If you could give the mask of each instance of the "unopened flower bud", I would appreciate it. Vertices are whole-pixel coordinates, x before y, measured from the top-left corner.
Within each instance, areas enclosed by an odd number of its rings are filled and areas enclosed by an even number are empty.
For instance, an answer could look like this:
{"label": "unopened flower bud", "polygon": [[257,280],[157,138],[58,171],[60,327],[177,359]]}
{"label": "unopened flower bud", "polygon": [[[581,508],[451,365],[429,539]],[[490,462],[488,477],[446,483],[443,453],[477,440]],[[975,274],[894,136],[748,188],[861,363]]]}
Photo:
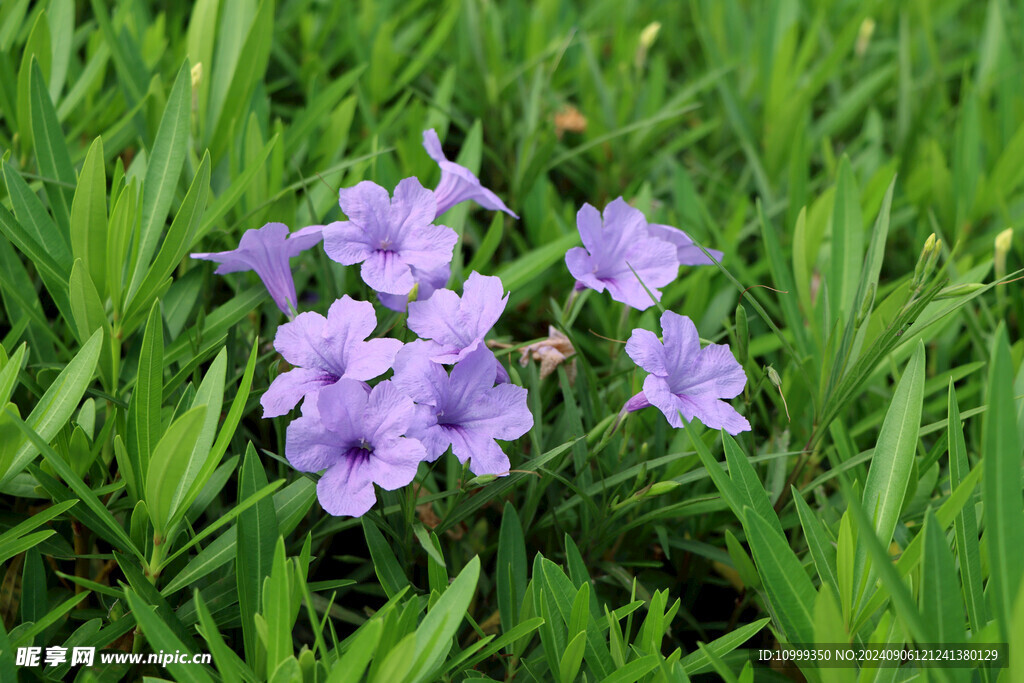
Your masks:
{"label": "unopened flower bud", "polygon": [[648,50],[653,45],[656,40],[661,28],[661,23],[656,21],[649,23],[641,32],[640,39],[641,46]]}
{"label": "unopened flower bud", "polygon": [[485,474],[474,477],[466,482],[466,486],[482,486],[492,482],[498,478],[498,476],[494,474]]}
{"label": "unopened flower bud", "polygon": [[651,497],[664,494],[682,485],[676,481],[662,481],[654,483],[644,494],[643,497]]}
{"label": "unopened flower bud", "polygon": [[987,285],[980,283],[966,283],[943,288],[935,297],[935,301],[946,299],[950,299],[968,295],[987,287]]}
{"label": "unopened flower bud", "polygon": [[638,71],[643,69],[649,49],[653,45],[656,40],[661,27],[660,22],[655,21],[646,26],[641,32],[639,42],[635,56],[635,66]]}
{"label": "unopened flower bud", "polygon": [[408,293],[407,301],[410,303],[417,301],[419,286],[418,282],[414,284],[412,290]]}
{"label": "unopened flower bud", "polygon": [[936,243],[936,235],[934,233],[930,234],[925,243],[916,265],[912,285],[915,288],[923,282],[927,275],[927,265]]}
{"label": "unopened flower bud", "polygon": [[855,321],[855,327],[859,328],[872,310],[877,288],[876,283],[872,282],[869,286],[862,303],[861,308]]}
{"label": "unopened flower bud", "polygon": [[859,28],[855,49],[855,54],[859,57],[863,57],[866,52],[875,29],[877,23],[870,17],[866,17],[862,22]]}
{"label": "unopened flower bud", "polygon": [[995,275],[997,279],[1006,275],[1006,260],[1012,244],[1013,228],[1007,228],[999,233],[995,239],[995,250],[994,254],[995,268]]}

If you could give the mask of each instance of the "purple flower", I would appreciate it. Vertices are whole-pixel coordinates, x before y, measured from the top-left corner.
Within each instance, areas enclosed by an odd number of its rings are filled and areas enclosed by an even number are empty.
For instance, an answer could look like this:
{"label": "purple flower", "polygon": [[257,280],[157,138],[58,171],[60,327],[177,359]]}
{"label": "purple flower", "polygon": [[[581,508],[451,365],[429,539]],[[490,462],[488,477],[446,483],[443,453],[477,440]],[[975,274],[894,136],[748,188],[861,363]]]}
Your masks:
{"label": "purple flower", "polygon": [[410,433],[424,443],[429,461],[435,459],[451,446],[453,454],[463,463],[470,459],[470,469],[475,475],[507,473],[510,467],[509,459],[494,440],[517,440],[533,427],[533,417],[527,406],[527,390],[509,383],[495,386],[497,362],[487,347],[479,347],[455,364],[449,376],[441,365],[432,362],[422,354],[401,352],[396,359],[394,384],[419,404],[423,419],[418,428]]}
{"label": "purple flower", "polygon": [[344,379],[365,381],[381,375],[390,368],[402,343],[395,339],[376,339],[364,341],[373,331],[376,325],[376,317],[372,304],[362,301],[356,301],[346,295],[332,304],[326,317],[313,312],[300,313],[293,321],[280,326],[277,331],[274,343],[276,349],[294,368],[276,378],[261,399],[265,418],[287,414],[304,396]]}
{"label": "purple flower", "polygon": [[365,283],[378,292],[406,296],[416,284],[412,268],[425,272],[437,270],[450,262],[458,238],[454,230],[442,225],[434,225],[436,206],[433,193],[423,187],[415,177],[401,180],[391,199],[385,189],[369,181],[363,181],[351,188],[344,188],[339,191],[339,204],[349,220],[330,224],[324,228],[324,247],[329,257],[345,266],[362,262],[361,275]]}
{"label": "purple flower", "polygon": [[483,186],[475,174],[466,168],[447,159],[435,130],[431,129],[423,132],[423,145],[429,155],[441,168],[441,179],[435,191],[437,206],[437,215],[440,216],[454,206],[464,201],[472,200],[487,209],[503,211],[513,217],[518,219],[517,215],[509,209],[495,193]]}
{"label": "purple flower", "polygon": [[648,224],[648,231],[651,236],[668,242],[676,246],[679,264],[692,266],[701,265],[711,265],[716,261],[721,262],[723,255],[722,251],[711,249],[706,250],[715,260],[710,259],[694,243],[687,233],[675,227],[657,224]]}
{"label": "purple flower", "polygon": [[[432,271],[422,272],[415,268],[412,268],[414,280],[419,286],[416,301],[423,301],[430,298],[436,290],[445,286],[450,278],[451,271],[450,264],[445,265]],[[382,305],[396,312],[406,312],[408,304],[408,295],[397,295],[378,292],[378,298]]]}
{"label": "purple flower", "polygon": [[625,410],[632,411],[653,405],[662,412],[674,428],[683,427],[680,415],[688,422],[696,418],[711,429],[724,429],[734,435],[751,429],[749,422],[727,403],[719,399],[735,397],[742,391],[746,381],[745,373],[726,345],[710,344],[702,349],[696,328],[688,317],[666,310],[661,317],[664,345],[651,331],[635,328],[626,345],[626,352],[638,365],[649,373],[644,382],[642,391],[627,402]]}
{"label": "purple flower", "polygon": [[427,451],[418,440],[404,436],[418,418],[413,401],[402,393],[389,381],[382,382],[368,392],[362,383],[344,378],[320,391],[315,399],[303,403],[303,414],[287,427],[285,455],[298,471],[309,472],[326,471],[317,483],[318,499],[325,510],[333,515],[361,516],[376,502],[374,483],[390,491],[409,484],[415,476],[419,462],[424,460]]}
{"label": "purple flower", "polygon": [[464,284],[462,297],[447,289],[438,289],[426,301],[416,301],[409,304],[408,327],[421,337],[432,340],[428,349],[434,362],[449,364],[461,360],[484,343],[484,337],[497,321],[507,304],[508,296],[504,292],[501,280],[495,276],[485,276],[473,271]]}
{"label": "purple flower", "polygon": [[324,226],[309,226],[290,234],[287,225],[271,222],[258,229],[249,229],[243,235],[236,250],[213,253],[192,253],[191,258],[215,261],[221,264],[214,272],[220,274],[249,270],[255,270],[280,310],[288,316],[297,308],[297,301],[294,283],[289,264],[290,258],[320,242]]}
{"label": "purple flower", "polygon": [[620,197],[605,206],[603,218],[593,206],[586,204],[577,213],[577,225],[584,246],[570,249],[565,258],[568,269],[577,281],[577,288],[590,288],[602,293],[607,288],[612,298],[639,310],[644,310],[653,304],[651,296],[660,301],[661,293],[657,290],[676,279],[679,263],[672,245],[649,235],[643,213],[629,205]]}

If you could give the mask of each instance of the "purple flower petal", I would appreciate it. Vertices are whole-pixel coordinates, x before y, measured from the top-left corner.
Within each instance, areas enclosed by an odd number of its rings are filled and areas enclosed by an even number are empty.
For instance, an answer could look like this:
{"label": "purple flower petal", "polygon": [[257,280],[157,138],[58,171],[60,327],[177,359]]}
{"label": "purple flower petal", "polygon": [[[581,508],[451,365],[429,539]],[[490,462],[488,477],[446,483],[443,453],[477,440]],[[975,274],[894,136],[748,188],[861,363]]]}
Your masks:
{"label": "purple flower petal", "polygon": [[271,418],[285,415],[296,406],[303,397],[311,394],[324,387],[334,383],[338,379],[318,369],[308,368],[295,368],[279,375],[264,393],[260,401],[263,411],[263,418]]}
{"label": "purple flower petal", "polygon": [[339,190],[339,203],[349,220],[324,227],[324,248],[330,258],[344,265],[362,263],[361,274],[365,282],[376,291],[391,295],[407,295],[416,282],[412,268],[427,271],[437,270],[450,263],[458,235],[448,227],[432,224],[436,210],[435,194],[421,186],[417,178],[405,178],[396,188],[392,199],[382,187],[365,180],[355,186]]}
{"label": "purple flower petal", "polygon": [[299,314],[293,321],[280,326],[276,333],[274,345],[286,360],[297,368],[281,375],[275,379],[261,401],[264,407],[264,417],[272,417],[285,414],[305,395],[342,378],[365,381],[381,375],[389,369],[402,345],[401,341],[390,339],[364,340],[376,326],[376,317],[372,304],[351,299],[347,294],[332,304],[326,318],[312,311]]}
{"label": "purple flower petal", "polygon": [[519,219],[495,193],[483,186],[475,174],[465,167],[450,161],[445,156],[436,132],[432,129],[423,132],[423,144],[428,154],[441,168],[441,179],[435,193],[437,203],[436,210],[438,217],[454,206],[464,201],[474,201],[486,209],[503,211],[513,217]]}
{"label": "purple flower petal", "polygon": [[648,224],[648,231],[651,236],[668,242],[676,246],[678,262],[682,265],[694,266],[701,265],[713,265],[715,261],[722,262],[723,252],[712,249],[706,249],[712,258],[710,258],[694,244],[693,240],[683,231],[672,226],[657,224]]}
{"label": "purple flower petal", "polygon": [[413,302],[409,305],[408,326],[421,337],[431,339],[436,345],[434,361],[446,363],[457,362],[482,344],[486,335],[497,321],[506,306],[508,298],[504,293],[500,277],[484,276],[474,271],[465,282],[462,298],[446,288],[437,290],[428,300]]}
{"label": "purple flower petal", "polygon": [[509,384],[494,386],[498,365],[492,353],[485,347],[480,347],[455,364],[450,375],[428,358],[422,347],[410,345],[397,357],[393,382],[398,389],[412,397],[423,407],[425,420],[414,435],[424,443],[429,458],[436,458],[451,445],[454,453],[462,461],[470,460],[470,469],[476,474],[505,474],[509,467],[508,459],[494,439],[510,440],[522,437],[533,425],[533,416],[527,406],[527,391],[521,387]]}
{"label": "purple flower petal", "polygon": [[668,372],[665,365],[665,349],[661,342],[654,333],[644,329],[639,328],[634,330],[625,347],[625,351],[638,366],[650,373],[659,376],[666,376]]}
{"label": "purple flower petal", "polygon": [[566,253],[566,266],[577,281],[577,287],[584,286],[600,291],[608,290],[611,298],[643,311],[662,295],[658,289],[675,280],[679,265],[675,252],[670,245],[649,235],[646,222],[641,212],[631,207],[621,197],[606,205],[603,221],[595,208],[586,203],[577,213],[577,225],[584,247],[571,249]]}
{"label": "purple flower petal", "polygon": [[354,458],[328,469],[317,483],[317,495],[322,507],[331,515],[340,516],[344,515],[358,517],[366,513],[376,503],[376,494],[374,490],[371,470],[362,462]]}
{"label": "purple flower petal", "polygon": [[192,253],[191,258],[214,261],[220,264],[214,273],[221,274],[250,270],[254,270],[263,282],[279,309],[287,314],[297,307],[295,288],[289,264],[290,258],[315,245],[322,239],[323,226],[312,226],[290,233],[286,225],[271,222],[258,229],[247,230],[243,235],[236,250],[213,253]]}
{"label": "purple flower petal", "polygon": [[627,344],[627,352],[638,365],[651,373],[645,379],[642,392],[629,399],[624,407],[624,411],[634,411],[652,405],[658,408],[673,427],[682,428],[684,420],[698,419],[711,429],[724,429],[732,434],[750,430],[750,423],[731,406],[720,399],[736,397],[747,383],[745,373],[726,345],[710,344],[702,350],[697,330],[690,319],[666,310],[661,317],[664,339],[664,345],[649,331],[636,328]]}
{"label": "purple flower petal", "polygon": [[309,400],[304,404],[303,415],[289,425],[286,437],[286,457],[298,470],[311,472],[326,469],[317,486],[318,497],[325,510],[332,514],[360,515],[366,512],[376,500],[373,483],[390,490],[409,484],[414,478],[419,464],[426,456],[426,450],[418,440],[403,435],[412,428],[422,427],[408,423],[419,415],[411,399],[402,395],[389,381],[381,382],[368,393],[361,382],[344,379],[319,391],[315,404]]}
{"label": "purple flower petal", "polygon": [[[442,267],[427,271],[423,271],[413,267],[412,272],[414,279],[419,286],[416,301],[424,301],[430,298],[436,290],[445,287],[451,275],[450,263],[445,263]],[[406,312],[408,303],[408,295],[396,295],[378,292],[378,297],[382,305],[396,312]]]}

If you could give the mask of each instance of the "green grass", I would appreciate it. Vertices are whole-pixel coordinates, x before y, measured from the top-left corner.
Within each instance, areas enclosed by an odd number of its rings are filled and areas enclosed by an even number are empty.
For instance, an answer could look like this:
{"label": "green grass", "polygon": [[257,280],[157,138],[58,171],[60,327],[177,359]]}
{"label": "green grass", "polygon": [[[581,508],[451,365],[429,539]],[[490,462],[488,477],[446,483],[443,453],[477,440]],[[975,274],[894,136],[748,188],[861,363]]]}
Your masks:
{"label": "green grass", "polygon": [[[548,0],[338,3],[272,0],[178,4],[9,0],[0,5],[0,611],[0,680],[76,680],[353,681],[501,680],[640,681],[785,679],[751,655],[781,643],[1016,643],[1024,626],[1021,451],[1024,435],[1020,222],[1024,214],[1024,54],[1017,33],[1022,8],[1006,0],[881,2],[692,0],[668,3]],[[500,275],[511,299],[492,336],[515,383],[528,388],[535,429],[506,448],[514,470],[508,477],[475,479],[450,456],[421,467],[415,487],[384,493],[363,520],[329,517],[316,502],[314,480],[287,465],[284,418],[263,421],[258,398],[285,366],[270,344],[282,316],[251,272],[222,277],[186,254],[234,249],[243,231],[276,220],[295,228],[342,219],[336,191],[366,179],[390,188],[411,174],[432,188],[439,173],[420,145],[429,127],[514,210],[520,221],[464,203],[444,218],[459,235],[450,286],[458,290],[470,271]],[[754,427],[733,439],[693,423],[675,431],[655,409],[631,414],[613,431],[614,417],[644,379],[622,349],[633,328],[659,329],[657,306],[639,313],[592,291],[573,300],[563,253],[579,243],[574,214],[585,201],[601,208],[617,196],[725,254],[720,267],[684,268],[660,304],[693,319],[703,340],[730,344],[749,380],[733,404]],[[16,667],[17,647],[59,645],[141,652],[186,650],[213,654],[211,664]],[[292,261],[301,309],[322,312],[340,295],[375,300],[357,274],[315,249]],[[537,363],[520,366],[518,348],[548,335],[549,324],[568,336],[576,351],[574,378],[566,365],[542,380]],[[1009,670],[920,669],[924,680],[1016,680],[1024,671],[1020,648],[1010,648]],[[873,672],[802,667],[807,680],[867,680]],[[404,334],[404,319],[379,309],[380,333]],[[559,128],[568,106],[585,118],[585,127]],[[995,238],[1010,228],[1007,250]]]}

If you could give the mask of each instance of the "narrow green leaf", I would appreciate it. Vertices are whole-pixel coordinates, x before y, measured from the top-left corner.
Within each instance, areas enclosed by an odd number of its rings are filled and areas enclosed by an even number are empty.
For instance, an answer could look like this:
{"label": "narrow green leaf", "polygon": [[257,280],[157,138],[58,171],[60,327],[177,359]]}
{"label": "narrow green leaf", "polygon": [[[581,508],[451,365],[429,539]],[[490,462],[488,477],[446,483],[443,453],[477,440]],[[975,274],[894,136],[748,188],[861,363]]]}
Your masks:
{"label": "narrow green leaf", "polygon": [[164,542],[174,540],[167,537],[176,510],[174,506],[180,502],[180,490],[186,485],[183,478],[189,463],[189,457],[199,437],[200,428],[207,414],[206,406],[202,405],[191,409],[171,424],[154,449],[146,471],[145,484],[145,499],[156,536]]}
{"label": "narrow green leaf", "polygon": [[106,179],[104,164],[103,138],[98,136],[90,147],[82,168],[71,209],[70,220],[70,233],[73,258],[82,260],[98,292],[104,293],[107,274],[107,232]]}
{"label": "narrow green leaf", "polygon": [[132,278],[133,283],[140,277],[141,282],[136,289],[129,289],[124,328],[131,331],[141,321],[141,317],[148,308],[196,239],[198,229],[209,194],[210,168],[210,157],[205,153],[191,185],[171,225],[156,257],[144,275],[140,275],[145,266],[140,258]]}
{"label": "narrow green leaf", "polygon": [[412,683],[435,679],[432,675],[441,664],[452,647],[453,638],[463,620],[475,592],[480,570],[479,557],[474,556],[452,583],[417,628],[415,635],[415,649],[409,674]]}
{"label": "narrow green leaf", "polygon": [[751,509],[747,508],[744,515],[744,525],[754,561],[781,633],[789,643],[813,643],[813,597],[816,592],[800,561],[790,547],[787,539]]}
{"label": "narrow green leaf", "polygon": [[[258,640],[254,624],[254,616],[262,603],[263,578],[270,573],[274,549],[279,533],[277,517],[273,502],[269,499],[264,499],[239,516],[237,526],[236,576],[246,661],[254,662]],[[268,485],[266,474],[254,447],[250,443],[246,450],[239,478],[238,501],[242,501]]]}
{"label": "narrow green leaf", "polygon": [[528,560],[526,552],[525,540],[515,507],[511,502],[505,502],[499,533],[497,555],[497,570],[496,587],[499,611],[503,632],[509,632],[517,622],[519,609],[526,591],[528,566]]}
{"label": "narrow green leaf", "polygon": [[374,566],[375,572],[387,596],[391,598],[409,585],[409,581],[389,544],[374,522],[368,517],[364,516],[361,521],[364,533]]}
{"label": "narrow green leaf", "polygon": [[75,186],[76,180],[75,174],[62,130],[52,101],[47,91],[41,70],[37,61],[33,59],[30,86],[31,103],[30,104],[34,147],[40,175],[59,182],[45,182],[44,186],[52,212],[63,234],[65,241],[69,241],[69,221],[72,192],[70,188],[61,185]]}
{"label": "narrow green leaf", "polygon": [[988,587],[990,601],[1003,641],[1008,640],[1015,598],[1024,573],[1024,516],[1020,481],[1021,463],[1021,446],[1017,431],[1013,384],[1014,373],[1005,324],[1000,322],[992,342],[988,379],[987,410],[982,417],[982,451],[985,461],[982,495],[990,575]]}
{"label": "narrow green leaf", "polygon": [[102,331],[97,330],[47,389],[23,423],[34,433],[35,438],[26,434],[0,479],[0,486],[8,482],[26,466],[40,451],[37,442],[48,443],[72,416],[94,375],[102,346],[103,336]]}
{"label": "narrow green leaf", "polygon": [[[881,427],[865,484],[863,498],[864,508],[875,515],[875,528],[880,542],[887,547],[892,538],[905,498],[918,441],[924,388],[925,356],[924,345],[920,341],[897,386]],[[866,556],[862,546],[857,555],[855,581],[861,576]]]}
{"label": "narrow green leaf", "polygon": [[923,531],[924,541],[921,587],[919,597],[922,617],[926,623],[932,624],[939,642],[952,644],[965,642],[964,614],[953,556],[946,539],[945,533],[932,510],[926,513]]}
{"label": "narrow green leaf", "polygon": [[163,328],[158,300],[151,307],[142,342],[135,385],[129,406],[128,417],[128,451],[138,475],[134,484],[137,488],[134,495],[139,496],[142,490],[142,475],[147,471],[154,448],[163,435],[161,412],[163,393]]}
{"label": "narrow green leaf", "polygon": [[189,121],[191,101],[191,76],[189,63],[186,58],[176,77],[170,93],[149,155],[143,187],[142,208],[142,220],[137,254],[129,290],[129,298],[134,295],[147,272],[147,268],[163,229],[166,217],[176,190],[188,147]]}
{"label": "narrow green leaf", "polygon": [[[23,421],[17,418],[9,409],[6,413],[12,417],[14,423],[30,441],[33,446],[41,452],[45,460],[79,498],[85,507],[93,514],[97,524],[102,530],[96,529],[97,533],[101,533],[117,547],[127,552],[133,552],[140,561],[144,559],[120,524],[92,490],[81,479],[60,455],[55,452],[42,438]],[[37,467],[34,472],[37,479],[46,475]],[[62,498],[61,502],[70,499],[70,496]]]}
{"label": "narrow green leaf", "polygon": [[326,683],[359,683],[363,678],[363,674],[370,662],[374,658],[383,628],[383,620],[378,618],[368,621],[352,636],[346,640],[347,647],[345,651],[332,667]]}
{"label": "narrow green leaf", "polygon": [[[974,497],[973,493],[955,518],[955,545],[968,616],[972,632],[976,632],[989,622],[988,609],[984,598],[977,516]],[[948,390],[948,420],[947,433],[951,489],[957,489],[968,475],[969,469],[964,431],[952,378]]]}
{"label": "narrow green leaf", "polygon": [[[156,614],[148,604],[132,590],[126,590],[126,596],[128,605],[140,629],[145,635],[151,646],[151,650],[161,650],[165,652],[193,652],[193,649],[180,640]],[[191,663],[187,664],[169,662],[166,666],[168,672],[174,676],[175,680],[190,683],[213,683],[213,679],[207,674],[205,668]]]}

